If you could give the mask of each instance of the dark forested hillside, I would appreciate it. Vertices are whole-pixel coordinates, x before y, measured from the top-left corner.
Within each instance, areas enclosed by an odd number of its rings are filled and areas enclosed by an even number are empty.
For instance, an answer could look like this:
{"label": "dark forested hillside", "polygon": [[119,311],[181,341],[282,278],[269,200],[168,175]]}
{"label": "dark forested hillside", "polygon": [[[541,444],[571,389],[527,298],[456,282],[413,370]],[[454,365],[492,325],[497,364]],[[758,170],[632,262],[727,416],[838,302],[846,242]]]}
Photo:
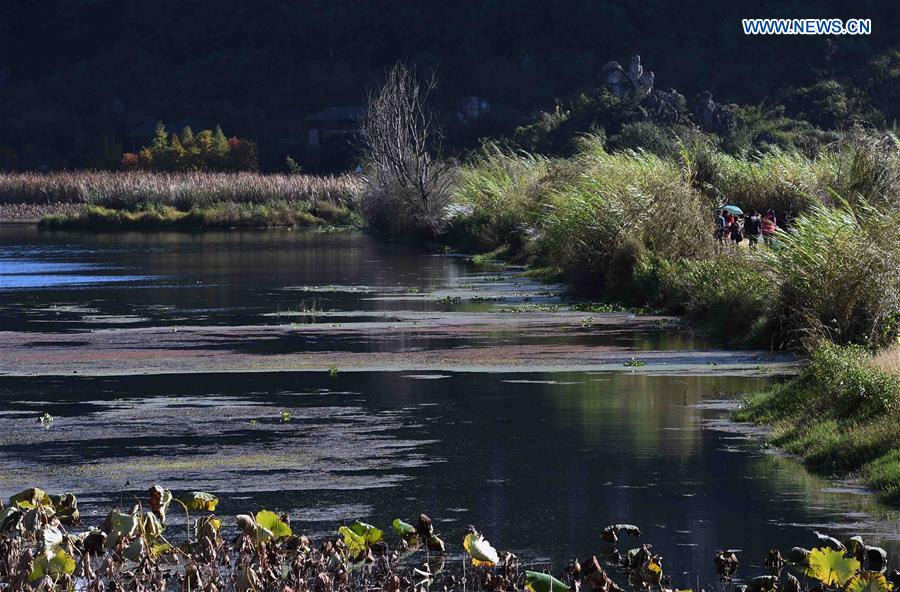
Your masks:
{"label": "dark forested hillside", "polygon": [[[508,131],[559,100],[599,85],[603,65],[612,58],[625,63],[632,54],[640,54],[647,69],[655,71],[657,89],[676,88],[689,98],[707,89],[719,100],[753,104],[767,99],[783,101],[785,90],[833,77],[849,87],[872,85],[871,61],[900,45],[900,4],[890,0],[683,2],[656,0],[605,1],[503,0],[153,0],[6,0],[0,11],[0,168],[111,167],[125,150],[133,150],[156,120],[205,128],[220,124],[227,133],[257,140],[264,168],[280,167],[289,153],[311,169],[321,165],[308,148],[309,116],[326,109],[362,105],[366,89],[380,78],[386,66],[401,58],[423,69],[436,68],[440,84],[436,102],[455,128],[451,137],[458,146],[470,145],[478,136]],[[741,17],[871,17],[874,31],[868,36],[747,37],[741,32]],[[888,96],[872,99],[889,119],[897,104]],[[479,117],[464,116],[474,96]]]}

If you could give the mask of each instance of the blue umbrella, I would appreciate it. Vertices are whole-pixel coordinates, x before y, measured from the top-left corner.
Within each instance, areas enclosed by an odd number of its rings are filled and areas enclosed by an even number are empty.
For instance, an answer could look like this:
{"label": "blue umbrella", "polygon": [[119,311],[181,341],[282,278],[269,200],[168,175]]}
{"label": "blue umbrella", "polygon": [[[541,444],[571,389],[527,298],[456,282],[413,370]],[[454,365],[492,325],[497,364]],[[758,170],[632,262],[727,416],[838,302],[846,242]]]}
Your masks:
{"label": "blue umbrella", "polygon": [[730,213],[737,216],[743,215],[744,213],[740,208],[734,205],[726,205],[719,208],[722,210]]}

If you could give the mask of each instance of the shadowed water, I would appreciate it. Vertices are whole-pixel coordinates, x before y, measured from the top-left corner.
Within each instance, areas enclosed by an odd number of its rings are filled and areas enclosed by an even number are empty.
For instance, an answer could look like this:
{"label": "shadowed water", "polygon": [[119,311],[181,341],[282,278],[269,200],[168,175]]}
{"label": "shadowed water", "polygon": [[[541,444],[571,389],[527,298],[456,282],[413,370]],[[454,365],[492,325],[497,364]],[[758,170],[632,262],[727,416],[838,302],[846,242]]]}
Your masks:
{"label": "shadowed water", "polygon": [[497,303],[558,302],[557,298],[536,282],[507,275],[501,280],[496,272],[474,270],[464,259],[427,253],[414,244],[379,243],[357,232],[295,232],[286,230],[185,233],[88,233],[42,232],[27,226],[0,227],[0,325],[6,330],[61,331],[116,326],[138,327],[165,324],[241,325],[314,320],[320,312],[354,312],[353,320],[365,320],[358,313],[378,314],[398,310],[488,310]]}
{"label": "shadowed water", "polygon": [[[613,521],[638,523],[681,588],[713,576],[712,554],[719,548],[741,548],[743,566],[759,566],[768,548],[814,545],[813,529],[836,534],[857,534],[890,550],[896,568],[900,552],[899,516],[863,492],[812,477],[796,463],[762,449],[760,437],[744,433],[725,420],[735,393],[762,388],[773,379],[718,376],[652,376],[629,372],[534,373],[523,367],[519,372],[312,372],[91,377],[0,377],[0,497],[33,485],[79,495],[88,523],[97,523],[111,504],[128,504],[157,481],[175,490],[209,490],[221,496],[220,514],[228,515],[264,507],[287,510],[303,532],[320,536],[340,522],[359,518],[385,527],[395,517],[411,519],[423,510],[434,517],[444,538],[456,549],[468,524],[476,524],[498,548],[514,551],[528,561],[561,564],[571,557],[601,552],[600,529]],[[0,329],[33,333],[33,344],[51,344],[47,331],[68,333],[66,346],[77,347],[80,332],[110,327],[253,324],[261,329],[227,345],[229,349],[272,352],[302,348],[318,351],[409,351],[432,347],[471,348],[488,339],[512,345],[529,337],[510,334],[475,338],[463,333],[432,340],[378,336],[269,339],[264,327],[304,316],[314,323],[366,323],[372,314],[408,315],[417,311],[472,312],[525,303],[554,304],[560,300],[549,288],[505,272],[476,269],[461,258],[431,254],[413,246],[379,243],[356,233],[44,234],[29,228],[0,228]],[[642,349],[691,349],[709,346],[691,333],[662,330],[651,333],[574,334],[545,340],[585,346],[610,344]],[[35,420],[44,411],[56,418],[46,427]],[[57,277],[53,285],[28,279]]]}
{"label": "shadowed water", "polygon": [[[512,549],[526,559],[561,562],[572,556],[600,551],[599,530],[609,522],[636,522],[673,570],[712,577],[712,554],[718,548],[743,548],[745,565],[760,562],[769,548],[814,544],[813,529],[845,534],[853,533],[900,553],[896,515],[882,512],[868,497],[852,490],[836,491],[790,462],[761,450],[757,439],[715,425],[722,416],[721,392],[757,388],[763,379],[640,376],[622,373],[508,374],[449,373],[411,376],[398,373],[340,373],[334,377],[321,373],[90,378],[0,378],[4,430],[0,440],[0,493],[7,495],[37,482],[54,491],[75,490],[95,519],[111,505],[141,495],[156,481],[178,490],[203,488],[221,496],[220,512],[226,515],[264,506],[289,510],[293,520],[312,535],[356,517],[386,526],[393,517],[413,517],[423,510],[436,517],[447,540],[460,540],[468,523],[477,524],[499,548]],[[37,425],[34,418],[45,410],[56,418],[48,428]]]}

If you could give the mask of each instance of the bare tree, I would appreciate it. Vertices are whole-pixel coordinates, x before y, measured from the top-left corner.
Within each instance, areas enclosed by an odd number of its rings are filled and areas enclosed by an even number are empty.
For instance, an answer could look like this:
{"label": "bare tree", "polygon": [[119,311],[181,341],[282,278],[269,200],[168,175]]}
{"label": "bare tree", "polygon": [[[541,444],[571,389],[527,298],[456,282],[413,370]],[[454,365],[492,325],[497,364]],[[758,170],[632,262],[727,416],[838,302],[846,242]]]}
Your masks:
{"label": "bare tree", "polygon": [[[442,158],[442,129],[432,113],[426,109],[426,102],[436,86],[434,75],[420,83],[414,70],[399,61],[387,73],[384,84],[369,93],[367,112],[361,123],[360,137],[373,191],[369,204],[362,209],[376,217],[401,215],[418,228],[436,234],[440,232],[449,200],[449,188],[452,178],[452,164]],[[378,208],[380,212],[372,212],[370,208]]]}

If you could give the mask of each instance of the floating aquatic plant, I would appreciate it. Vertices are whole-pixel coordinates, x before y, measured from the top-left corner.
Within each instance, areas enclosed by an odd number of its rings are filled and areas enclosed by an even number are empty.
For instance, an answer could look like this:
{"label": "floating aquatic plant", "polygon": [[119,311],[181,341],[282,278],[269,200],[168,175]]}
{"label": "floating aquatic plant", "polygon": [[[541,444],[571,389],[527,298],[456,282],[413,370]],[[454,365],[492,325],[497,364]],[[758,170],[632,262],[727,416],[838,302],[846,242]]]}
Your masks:
{"label": "floating aquatic plant", "polygon": [[812,549],[808,558],[809,568],[809,574],[819,580],[826,586],[842,586],[850,580],[860,569],[860,562],[852,557],[847,557],[842,551],[826,547]]}
{"label": "floating aquatic plant", "polygon": [[[567,592],[590,589],[594,592],[623,592],[616,580],[621,575],[633,588],[652,592],[690,592],[675,588],[663,568],[663,559],[646,543],[622,554],[615,545],[621,536],[641,536],[637,525],[613,524],[603,529],[602,538],[610,544],[603,555],[606,569],[595,555],[585,562],[573,561],[560,577],[543,570],[520,571],[516,555],[498,551],[471,526],[462,543],[475,569],[456,570],[428,516],[422,513],[416,521],[393,520],[396,546],[380,528],[358,520],[339,527],[337,537],[325,537],[316,545],[292,527],[288,515],[267,509],[236,516],[232,527],[211,513],[219,501],[215,495],[198,491],[178,495],[155,484],[144,498],[128,509],[112,508],[99,528],[86,528],[79,520],[75,495],[54,496],[36,487],[12,496],[9,506],[0,510],[0,590],[31,592],[67,591],[104,592],[118,591],[301,592],[415,592],[468,590],[486,592]],[[843,592],[891,592],[900,582],[900,572],[880,573],[887,564],[886,552],[855,537],[845,542],[822,536],[816,549],[793,548],[786,561],[775,548],[764,559],[769,574],[746,578],[746,592],[809,592],[789,570],[812,574],[819,590],[843,588]],[[197,515],[181,541],[166,527],[172,502]],[[724,550],[714,557],[719,572],[730,577],[737,569],[736,550]]]}
{"label": "floating aquatic plant", "polygon": [[500,562],[498,554],[492,545],[474,528],[470,527],[470,531],[464,539],[463,546],[470,556],[472,560],[472,564],[476,566],[485,566],[490,567]]}

